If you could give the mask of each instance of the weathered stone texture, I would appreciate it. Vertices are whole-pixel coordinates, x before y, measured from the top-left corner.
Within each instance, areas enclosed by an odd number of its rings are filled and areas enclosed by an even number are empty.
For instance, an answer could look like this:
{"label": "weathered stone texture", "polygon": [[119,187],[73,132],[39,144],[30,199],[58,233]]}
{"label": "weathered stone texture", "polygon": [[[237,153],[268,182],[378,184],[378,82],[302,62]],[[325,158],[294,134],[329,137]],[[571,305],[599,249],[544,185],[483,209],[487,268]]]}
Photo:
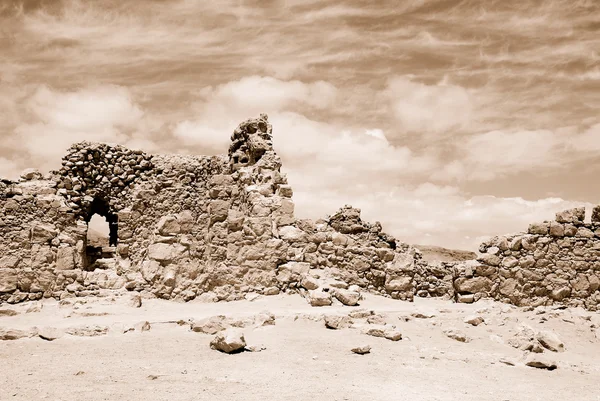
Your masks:
{"label": "weathered stone texture", "polygon": [[[236,300],[251,292],[268,295],[286,291],[304,291],[302,284],[316,290],[319,284],[308,272],[317,269],[342,283],[396,298],[411,300],[414,292],[415,249],[382,232],[380,223],[371,224],[360,220],[360,210],[347,206],[329,218],[317,221],[297,220],[294,215],[293,192],[281,170],[281,160],[272,148],[272,128],[265,114],[240,124],[233,133],[228,155],[210,156],[151,155],[119,146],[85,142],[74,144],[63,159],[61,169],[44,177],[35,170],[26,170],[18,181],[0,180],[0,302],[17,302],[45,297],[65,298],[69,296],[98,295],[104,291],[123,288],[170,299],[190,300],[203,294],[217,300]],[[90,249],[87,245],[87,223],[93,214],[104,216],[114,227],[116,247]]]}

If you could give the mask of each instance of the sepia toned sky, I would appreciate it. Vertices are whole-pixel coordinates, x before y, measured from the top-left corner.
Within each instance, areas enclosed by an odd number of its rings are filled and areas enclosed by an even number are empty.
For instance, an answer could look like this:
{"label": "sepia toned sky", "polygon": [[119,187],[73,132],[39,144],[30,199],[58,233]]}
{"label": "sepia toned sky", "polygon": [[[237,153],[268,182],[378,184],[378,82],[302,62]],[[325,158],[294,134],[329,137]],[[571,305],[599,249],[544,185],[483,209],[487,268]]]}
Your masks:
{"label": "sepia toned sky", "polygon": [[274,127],[274,143],[295,192],[296,216],[316,218],[331,214],[346,203],[362,209],[364,219],[381,221],[385,230],[408,242],[474,250],[488,236],[524,230],[530,222],[552,218],[557,210],[600,202],[600,2],[593,0],[415,0],[400,1],[232,0],[207,1],[185,0],[0,0],[0,176],[16,177],[23,168],[56,169],[65,150],[72,142],[83,140],[113,142],[155,153],[225,154],[233,128],[244,119],[267,113]]}

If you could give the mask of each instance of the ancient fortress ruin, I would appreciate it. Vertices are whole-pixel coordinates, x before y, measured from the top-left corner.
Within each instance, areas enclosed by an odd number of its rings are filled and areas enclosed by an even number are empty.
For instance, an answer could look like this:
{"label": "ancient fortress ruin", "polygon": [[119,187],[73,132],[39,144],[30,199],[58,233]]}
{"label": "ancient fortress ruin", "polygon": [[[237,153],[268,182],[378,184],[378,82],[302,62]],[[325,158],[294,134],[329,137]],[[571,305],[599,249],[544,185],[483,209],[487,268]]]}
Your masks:
{"label": "ancient fortress ruin", "polygon": [[[600,298],[600,209],[593,210],[592,223],[584,223],[584,208],[558,213],[556,221],[532,225],[528,233],[495,238],[481,246],[479,259],[463,263],[424,263],[418,250],[383,232],[380,224],[363,222],[359,209],[346,206],[326,219],[314,221],[294,218],[293,191],[281,170],[281,161],[272,147],[272,128],[265,115],[241,123],[232,135],[228,155],[213,156],[151,155],[119,146],[84,142],[72,145],[62,162],[62,168],[44,177],[36,170],[26,170],[18,181],[0,180],[0,302],[14,303],[42,298],[98,295],[121,289],[150,293],[161,298],[187,301],[199,297],[212,301],[241,299],[248,293],[270,295],[285,292],[302,292],[316,304],[327,304],[333,294],[343,299],[343,292],[366,291],[408,301],[415,296],[443,296],[465,303],[488,297],[519,305],[566,304],[595,310]],[[110,224],[111,247],[96,248],[87,244],[88,223],[93,214],[103,215]]]}

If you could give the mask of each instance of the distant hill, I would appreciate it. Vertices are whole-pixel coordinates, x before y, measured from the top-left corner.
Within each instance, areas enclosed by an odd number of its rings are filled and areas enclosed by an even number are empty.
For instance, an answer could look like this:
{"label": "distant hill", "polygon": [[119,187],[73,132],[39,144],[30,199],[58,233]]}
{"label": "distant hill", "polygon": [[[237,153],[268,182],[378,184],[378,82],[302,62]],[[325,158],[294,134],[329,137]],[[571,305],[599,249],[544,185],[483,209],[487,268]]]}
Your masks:
{"label": "distant hill", "polygon": [[412,245],[421,251],[423,256],[423,260],[430,262],[438,261],[449,262],[456,262],[470,260],[474,259],[478,256],[475,252],[460,250],[450,249],[437,246],[427,245]]}
{"label": "distant hill", "polygon": [[97,247],[108,247],[109,243],[108,233],[104,234],[92,228],[88,228],[87,239],[87,245]]}

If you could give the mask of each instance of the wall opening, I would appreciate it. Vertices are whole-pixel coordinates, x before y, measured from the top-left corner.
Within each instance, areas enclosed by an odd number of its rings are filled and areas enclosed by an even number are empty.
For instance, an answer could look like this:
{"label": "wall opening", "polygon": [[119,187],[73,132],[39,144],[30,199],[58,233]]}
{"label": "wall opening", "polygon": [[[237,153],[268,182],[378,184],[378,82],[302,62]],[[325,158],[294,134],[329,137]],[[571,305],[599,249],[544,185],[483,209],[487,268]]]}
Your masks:
{"label": "wall opening", "polygon": [[92,203],[89,210],[86,221],[88,225],[86,253],[87,259],[87,267],[92,270],[103,265],[100,260],[114,258],[115,254],[115,248],[118,243],[118,218],[116,214],[111,213],[108,202],[101,199],[95,199]]}

